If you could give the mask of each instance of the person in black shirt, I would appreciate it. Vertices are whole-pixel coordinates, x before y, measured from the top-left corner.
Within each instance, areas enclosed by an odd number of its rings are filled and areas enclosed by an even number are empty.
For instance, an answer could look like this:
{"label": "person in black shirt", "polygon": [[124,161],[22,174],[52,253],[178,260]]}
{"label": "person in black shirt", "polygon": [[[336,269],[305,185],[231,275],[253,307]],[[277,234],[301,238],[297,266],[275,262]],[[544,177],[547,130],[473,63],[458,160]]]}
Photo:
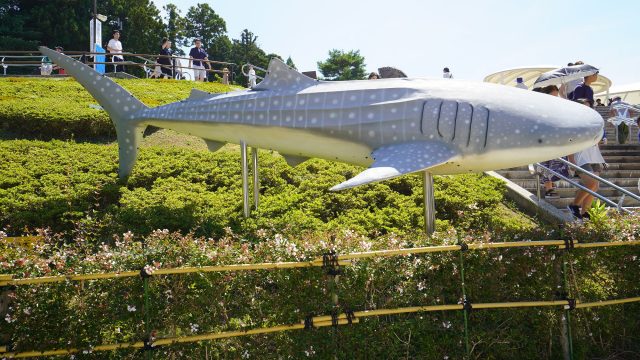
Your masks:
{"label": "person in black shirt", "polygon": [[208,55],[202,47],[202,41],[199,39],[194,39],[195,47],[191,49],[189,55],[190,59],[189,63],[189,67],[193,69],[194,75],[196,81],[206,81],[206,73],[205,66],[209,67],[207,63],[208,59]]}
{"label": "person in black shirt", "polygon": [[171,55],[172,57],[171,45],[172,43],[167,38],[163,38],[162,43],[162,47],[159,54],[160,56],[157,60],[158,64],[160,64],[160,68],[163,75],[168,78],[173,78],[173,69]]}

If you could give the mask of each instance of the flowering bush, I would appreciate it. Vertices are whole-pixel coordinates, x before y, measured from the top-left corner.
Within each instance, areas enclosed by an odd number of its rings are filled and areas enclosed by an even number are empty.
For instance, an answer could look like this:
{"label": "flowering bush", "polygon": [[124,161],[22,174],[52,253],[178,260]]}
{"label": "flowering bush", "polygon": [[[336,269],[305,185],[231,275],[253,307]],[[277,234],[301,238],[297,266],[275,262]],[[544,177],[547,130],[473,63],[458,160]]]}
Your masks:
{"label": "flowering bush", "polygon": [[[562,295],[562,261],[567,260],[570,295],[584,301],[638,296],[637,271],[640,265],[640,247],[632,246],[594,250],[577,249],[569,252],[552,248],[519,248],[416,255],[358,260],[343,268],[335,284],[322,268],[313,268],[169,275],[153,275],[157,269],[190,266],[312,260],[331,249],[341,253],[457,243],[461,239],[467,242],[494,241],[489,234],[479,238],[452,230],[436,233],[435,237],[385,235],[374,239],[348,230],[291,237],[266,230],[256,230],[254,242],[228,228],[218,239],[158,230],[142,238],[129,232],[97,246],[80,237],[73,242],[63,242],[55,235],[42,231],[45,241],[31,249],[1,245],[0,271],[20,277],[143,269],[148,276],[148,308],[145,304],[143,281],[141,277],[22,286],[4,293],[11,299],[1,331],[15,351],[75,347],[87,349],[102,343],[141,341],[151,335],[161,338],[298,323],[309,314],[330,315],[336,299],[341,312],[428,305],[453,304],[462,302],[461,271],[464,265],[467,295],[472,303],[560,299]],[[205,355],[227,358],[392,358],[461,359],[465,354],[463,317],[460,311],[450,311],[363,318],[356,325],[293,331],[163,347],[152,352],[153,358],[201,358]],[[557,308],[472,310],[468,319],[473,358],[508,359],[517,353],[520,359],[561,358],[560,321],[562,310]],[[594,358],[611,355],[640,353],[637,330],[640,323],[640,303],[572,311],[572,328],[576,358]],[[610,226],[625,234],[613,240],[638,239],[637,217],[620,218]],[[142,356],[137,350],[121,350],[108,355],[113,358],[136,359]],[[582,237],[582,228],[567,228],[567,236]],[[76,358],[105,358],[105,353],[78,354]]]}

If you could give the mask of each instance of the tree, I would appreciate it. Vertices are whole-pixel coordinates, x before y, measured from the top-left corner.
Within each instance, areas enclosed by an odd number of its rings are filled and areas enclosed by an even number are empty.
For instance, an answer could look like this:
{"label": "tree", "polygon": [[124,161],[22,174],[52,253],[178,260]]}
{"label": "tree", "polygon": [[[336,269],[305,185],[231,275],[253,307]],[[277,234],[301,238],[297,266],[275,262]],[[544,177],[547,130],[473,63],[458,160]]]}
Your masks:
{"label": "tree", "polygon": [[[89,2],[85,2],[58,0],[50,0],[45,2],[33,1],[4,0],[0,6],[0,49],[11,50],[36,50],[37,45],[43,45],[51,47],[58,45],[77,50],[86,50],[88,46],[88,24],[91,12]],[[65,14],[65,16],[52,16],[55,14]]]}
{"label": "tree", "polygon": [[348,52],[334,49],[329,51],[329,57],[326,61],[317,63],[319,70],[327,80],[357,80],[364,79],[366,74],[364,58],[360,53],[359,50],[352,50]]}
{"label": "tree", "polygon": [[291,57],[292,56],[289,56],[286,61],[286,65],[287,65],[293,69],[296,69],[297,71],[297,68],[294,63]]}
{"label": "tree", "polygon": [[180,11],[175,4],[169,3],[162,8],[167,12],[167,16],[164,18],[166,22],[165,26],[165,30],[168,38],[172,43],[172,49],[174,54],[181,55],[185,55],[184,51],[177,45],[183,43],[185,35],[184,36],[185,28],[185,18],[180,15]]}
{"label": "tree", "polygon": [[191,46],[195,38],[200,38],[205,50],[210,51],[213,49],[215,42],[225,35],[226,31],[226,23],[207,3],[202,4],[198,4],[189,8],[186,16],[185,31],[185,39],[182,45]]}
{"label": "tree", "polygon": [[116,29],[121,30],[122,37],[121,38],[125,52],[133,52],[154,54],[159,51],[161,39],[166,35],[164,25],[158,9],[150,0],[109,0],[101,2],[102,8],[99,6],[97,10],[107,16],[107,26],[103,26],[103,42],[106,43],[111,37],[111,31]]}

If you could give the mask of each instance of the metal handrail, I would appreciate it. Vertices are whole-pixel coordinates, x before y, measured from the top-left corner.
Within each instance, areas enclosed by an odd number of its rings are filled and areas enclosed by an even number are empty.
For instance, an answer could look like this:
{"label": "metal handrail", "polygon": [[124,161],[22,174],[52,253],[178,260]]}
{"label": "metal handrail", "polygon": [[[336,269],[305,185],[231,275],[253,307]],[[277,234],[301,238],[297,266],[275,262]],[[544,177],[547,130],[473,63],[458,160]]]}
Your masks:
{"label": "metal handrail", "polygon": [[[630,214],[630,211],[620,206],[611,200],[598,193],[591,190],[578,183],[559,173],[539,163],[536,163],[535,166],[543,169],[560,178],[561,179],[566,181],[575,187],[586,192],[599,199],[611,206],[616,208],[620,211],[624,211]],[[538,180],[536,187],[539,189],[540,184]],[[538,194],[540,193],[538,189]],[[539,200],[540,196],[538,195]]]}
{"label": "metal handrail", "polygon": [[637,195],[621,187],[586,170],[581,168],[578,166],[566,160],[559,158],[559,160],[571,167],[579,171],[580,171],[594,179],[627,195],[640,202],[640,196]]}

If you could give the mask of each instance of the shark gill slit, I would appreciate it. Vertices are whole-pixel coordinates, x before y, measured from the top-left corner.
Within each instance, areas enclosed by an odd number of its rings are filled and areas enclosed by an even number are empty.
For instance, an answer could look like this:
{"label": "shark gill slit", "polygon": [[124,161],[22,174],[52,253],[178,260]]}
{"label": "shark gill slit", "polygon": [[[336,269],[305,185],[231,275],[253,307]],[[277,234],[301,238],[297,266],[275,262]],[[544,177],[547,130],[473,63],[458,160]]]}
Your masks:
{"label": "shark gill slit", "polygon": [[424,101],[422,105],[421,119],[420,124],[420,129],[421,135],[424,135],[424,110],[426,106],[427,102],[428,101]]}
{"label": "shark gill slit", "polygon": [[437,125],[437,129],[438,135],[442,138],[444,137],[440,131],[440,123],[441,111],[443,103],[443,101],[440,101],[439,108],[438,107]]}
{"label": "shark gill slit", "polygon": [[483,148],[486,148],[487,144],[488,137],[489,131],[489,125],[490,113],[490,109],[488,108],[486,108],[487,112],[486,120],[485,133],[485,139]]}
{"label": "shark gill slit", "polygon": [[471,109],[470,121],[469,123],[468,136],[466,146],[468,148],[470,144],[471,135],[473,118],[474,112],[474,106],[471,104],[469,104]]}
{"label": "shark gill slit", "polygon": [[453,143],[455,136],[457,124],[457,119],[459,107],[459,102],[457,101],[455,102],[456,106],[456,109],[454,117],[453,116],[454,125],[452,133],[452,137],[450,141],[451,142]]}

